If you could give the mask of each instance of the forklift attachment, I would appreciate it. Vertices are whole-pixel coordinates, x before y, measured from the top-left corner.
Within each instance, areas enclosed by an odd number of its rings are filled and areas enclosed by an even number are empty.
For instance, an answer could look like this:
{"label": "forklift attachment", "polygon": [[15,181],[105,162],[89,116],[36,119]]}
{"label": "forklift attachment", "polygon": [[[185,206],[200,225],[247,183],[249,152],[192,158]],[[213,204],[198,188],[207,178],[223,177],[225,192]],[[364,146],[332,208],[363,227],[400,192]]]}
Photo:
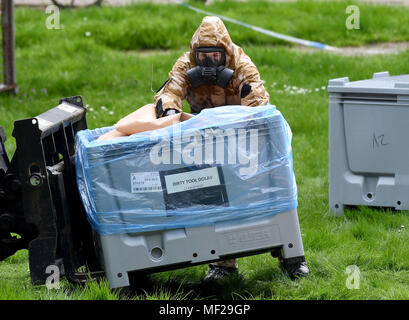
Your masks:
{"label": "forklift attachment", "polygon": [[[86,129],[86,109],[81,96],[60,99],[59,105],[43,113],[36,117],[15,121],[13,135],[16,140],[16,151],[10,163],[4,145],[5,135],[2,127],[0,133],[0,261],[22,249],[28,249],[30,273],[33,284],[45,284],[48,277],[47,268],[51,266],[58,266],[60,276],[64,276],[71,282],[78,283],[102,274],[94,244],[94,234],[88,222],[77,189],[75,174],[74,143],[75,134],[80,130]],[[83,266],[87,266],[87,272],[77,271]]]}

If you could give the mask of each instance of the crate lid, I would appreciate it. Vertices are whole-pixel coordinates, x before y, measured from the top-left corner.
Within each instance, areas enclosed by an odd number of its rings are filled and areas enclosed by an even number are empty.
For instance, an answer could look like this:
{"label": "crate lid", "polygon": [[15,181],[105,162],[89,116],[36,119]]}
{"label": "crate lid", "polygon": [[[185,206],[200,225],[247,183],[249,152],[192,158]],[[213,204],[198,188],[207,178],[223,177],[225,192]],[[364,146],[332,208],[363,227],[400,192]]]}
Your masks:
{"label": "crate lid", "polygon": [[409,74],[406,75],[390,76],[388,71],[384,72],[374,73],[372,79],[363,80],[350,82],[348,77],[340,78],[329,80],[328,88],[328,92],[341,92],[367,93],[390,94],[398,94],[409,95]]}

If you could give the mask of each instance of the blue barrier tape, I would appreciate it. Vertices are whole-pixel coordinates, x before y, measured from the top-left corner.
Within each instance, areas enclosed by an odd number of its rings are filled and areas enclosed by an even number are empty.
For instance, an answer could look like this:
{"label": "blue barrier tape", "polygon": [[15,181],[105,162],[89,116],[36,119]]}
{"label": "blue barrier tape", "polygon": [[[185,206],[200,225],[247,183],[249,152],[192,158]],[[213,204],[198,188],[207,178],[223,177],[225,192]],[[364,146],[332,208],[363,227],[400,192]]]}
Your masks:
{"label": "blue barrier tape", "polygon": [[286,41],[299,44],[304,46],[313,47],[318,49],[331,51],[335,51],[339,50],[338,48],[321,43],[302,39],[282,34],[272,31],[255,26],[233,19],[197,8],[190,5],[186,3],[176,0],[175,3],[179,4],[191,10],[207,15],[216,16],[225,21],[227,21],[250,29],[267,35],[276,38]]}

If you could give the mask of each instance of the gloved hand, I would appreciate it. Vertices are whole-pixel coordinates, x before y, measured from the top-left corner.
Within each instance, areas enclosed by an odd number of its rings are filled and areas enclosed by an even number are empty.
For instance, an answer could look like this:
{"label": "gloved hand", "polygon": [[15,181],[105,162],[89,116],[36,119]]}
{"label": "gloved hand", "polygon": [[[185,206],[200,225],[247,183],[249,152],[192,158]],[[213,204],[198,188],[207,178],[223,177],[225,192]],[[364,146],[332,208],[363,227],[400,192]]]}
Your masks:
{"label": "gloved hand", "polygon": [[162,117],[173,115],[179,113],[179,111],[175,109],[168,109],[163,113]]}
{"label": "gloved hand", "polygon": [[175,114],[179,113],[179,111],[175,109],[171,108],[164,111],[166,112],[163,112],[162,103],[162,99],[159,99],[155,106],[156,108],[156,117],[159,118]]}

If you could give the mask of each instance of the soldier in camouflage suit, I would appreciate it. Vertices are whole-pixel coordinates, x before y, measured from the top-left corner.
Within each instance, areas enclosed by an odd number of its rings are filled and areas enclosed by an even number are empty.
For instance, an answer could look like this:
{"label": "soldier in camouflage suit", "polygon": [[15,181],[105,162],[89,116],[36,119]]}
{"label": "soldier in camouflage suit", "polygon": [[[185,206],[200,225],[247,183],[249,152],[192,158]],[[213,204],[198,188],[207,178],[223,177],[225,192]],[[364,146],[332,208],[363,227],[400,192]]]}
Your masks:
{"label": "soldier in camouflage suit", "polygon": [[[183,54],[176,62],[169,74],[169,79],[157,93],[154,98],[157,109],[157,116],[161,116],[173,113],[168,110],[182,111],[182,102],[185,98],[190,106],[192,113],[197,113],[206,108],[211,108],[219,106],[230,105],[260,106],[269,102],[269,95],[265,89],[258,70],[249,57],[244,53],[243,49],[233,43],[223,22],[217,17],[208,16],[204,18],[201,24],[194,34],[190,44],[190,51]],[[188,78],[187,72],[198,64],[195,49],[202,47],[219,47],[225,50],[225,66],[235,72],[225,88],[216,85],[206,84],[193,88]],[[237,259],[231,259],[210,264],[210,270],[205,280],[216,279],[231,273],[236,273],[238,268]]]}
{"label": "soldier in camouflage suit", "polygon": [[[269,102],[269,95],[265,89],[259,73],[256,67],[248,56],[244,53],[243,49],[233,43],[225,26],[219,18],[210,16],[204,18],[201,24],[194,34],[190,44],[190,51],[183,54],[176,62],[169,74],[169,78],[155,96],[154,100],[156,105],[161,105],[158,116],[162,116],[168,109],[173,109],[178,111],[182,111],[182,102],[185,98],[190,105],[191,113],[197,113],[206,108],[211,108],[219,106],[230,105],[260,106]],[[226,88],[222,88],[216,85],[205,85],[195,88],[191,85],[187,75],[187,71],[197,65],[195,49],[201,47],[220,47],[224,49],[226,58],[226,67],[235,71],[231,79]]]}

